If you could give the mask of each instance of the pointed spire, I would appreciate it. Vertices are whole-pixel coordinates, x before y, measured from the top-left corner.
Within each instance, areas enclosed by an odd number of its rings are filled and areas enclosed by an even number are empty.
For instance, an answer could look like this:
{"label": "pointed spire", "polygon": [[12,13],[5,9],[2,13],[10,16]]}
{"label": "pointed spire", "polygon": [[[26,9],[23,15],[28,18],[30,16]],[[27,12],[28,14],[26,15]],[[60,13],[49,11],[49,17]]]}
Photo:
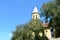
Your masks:
{"label": "pointed spire", "polygon": [[38,14],[38,10],[36,6],[35,7],[32,13],[37,12]]}

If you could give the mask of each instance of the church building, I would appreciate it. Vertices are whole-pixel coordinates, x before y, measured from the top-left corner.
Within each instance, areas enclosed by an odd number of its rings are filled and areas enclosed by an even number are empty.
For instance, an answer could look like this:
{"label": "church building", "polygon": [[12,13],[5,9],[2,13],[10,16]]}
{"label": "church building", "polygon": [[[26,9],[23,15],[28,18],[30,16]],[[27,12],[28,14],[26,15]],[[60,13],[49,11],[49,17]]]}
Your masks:
{"label": "church building", "polygon": [[[37,20],[35,19],[40,19],[40,15],[36,6],[35,7],[32,13],[32,19]],[[53,31],[51,31],[52,29],[51,28],[49,29],[44,30],[44,33],[47,37],[49,39],[53,37],[52,34],[53,36]],[[43,26],[44,28],[48,26],[48,23],[44,23]],[[41,35],[42,35],[42,33],[38,33]]]}

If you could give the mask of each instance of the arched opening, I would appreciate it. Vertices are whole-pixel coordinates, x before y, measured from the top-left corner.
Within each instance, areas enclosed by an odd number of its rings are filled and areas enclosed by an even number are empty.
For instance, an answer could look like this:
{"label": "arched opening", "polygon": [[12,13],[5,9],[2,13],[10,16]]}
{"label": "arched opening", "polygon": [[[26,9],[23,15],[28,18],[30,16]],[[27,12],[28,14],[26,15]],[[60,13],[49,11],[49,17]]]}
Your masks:
{"label": "arched opening", "polygon": [[51,32],[51,37],[54,37],[54,30],[51,26],[50,30]]}
{"label": "arched opening", "polygon": [[37,16],[36,14],[36,18],[37,20]]}
{"label": "arched opening", "polygon": [[51,37],[54,37],[54,31],[52,27],[51,32]]}

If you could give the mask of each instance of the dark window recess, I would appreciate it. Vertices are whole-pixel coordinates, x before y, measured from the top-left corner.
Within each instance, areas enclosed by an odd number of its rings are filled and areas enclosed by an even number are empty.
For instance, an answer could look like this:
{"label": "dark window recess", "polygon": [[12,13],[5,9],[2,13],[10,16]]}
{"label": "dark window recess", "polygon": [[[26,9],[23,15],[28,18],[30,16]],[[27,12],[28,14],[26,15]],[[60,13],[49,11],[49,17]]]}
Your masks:
{"label": "dark window recess", "polygon": [[46,32],[47,32],[47,31],[46,30]]}
{"label": "dark window recess", "polygon": [[51,26],[51,32],[53,32],[53,28]]}
{"label": "dark window recess", "polygon": [[34,19],[34,14],[33,17]]}
{"label": "dark window recess", "polygon": [[37,20],[37,16],[36,14],[36,18]]}
{"label": "dark window recess", "polygon": [[51,36],[54,37],[54,32],[52,27],[51,32]]}

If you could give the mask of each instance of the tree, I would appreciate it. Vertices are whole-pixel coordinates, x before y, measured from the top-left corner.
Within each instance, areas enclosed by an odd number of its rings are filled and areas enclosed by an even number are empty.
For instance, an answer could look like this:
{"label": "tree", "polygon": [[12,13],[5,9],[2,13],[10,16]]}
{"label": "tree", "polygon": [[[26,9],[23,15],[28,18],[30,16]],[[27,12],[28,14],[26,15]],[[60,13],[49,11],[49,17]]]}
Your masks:
{"label": "tree", "polygon": [[44,3],[42,6],[41,11],[42,13],[41,14],[44,18],[45,16],[45,22],[48,22],[48,18],[52,17],[53,15],[52,11],[54,11],[50,9],[53,9],[54,5],[54,3],[52,2],[47,2],[49,3]]}
{"label": "tree", "polygon": [[42,32],[43,31],[43,27],[42,24],[39,19],[35,20],[31,20],[30,25],[31,25],[30,28],[35,34],[35,40],[40,40],[39,32]]}
{"label": "tree", "polygon": [[[28,23],[24,25],[20,26],[17,27],[16,31],[13,32],[13,35],[11,40],[47,40],[49,39],[45,36],[41,37],[39,34],[39,32],[42,32],[44,35],[43,30],[44,32],[42,24],[40,21],[41,20],[35,19],[37,20],[32,20]],[[33,33],[34,33],[34,34],[33,35]]]}
{"label": "tree", "polygon": [[42,16],[44,16],[46,21],[44,22],[48,22],[49,17],[50,18],[49,25],[49,26],[56,27],[54,26],[59,27],[60,25],[59,26],[60,22],[60,20],[59,22],[60,18],[60,4],[59,6],[60,2],[59,0],[54,0],[54,1],[43,4],[42,9],[42,14],[41,12]]}

